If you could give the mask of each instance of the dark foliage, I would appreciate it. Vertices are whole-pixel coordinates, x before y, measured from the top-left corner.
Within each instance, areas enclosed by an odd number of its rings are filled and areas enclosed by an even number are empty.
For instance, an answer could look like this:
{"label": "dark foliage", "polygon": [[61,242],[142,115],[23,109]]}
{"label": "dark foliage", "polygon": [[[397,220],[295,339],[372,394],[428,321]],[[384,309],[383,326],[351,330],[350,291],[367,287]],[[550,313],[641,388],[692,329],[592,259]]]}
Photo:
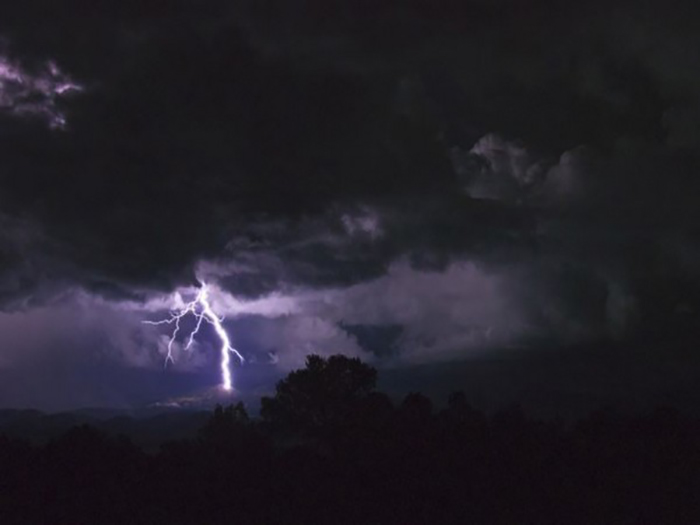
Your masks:
{"label": "dark foliage", "polygon": [[374,389],[376,382],[376,370],[357,359],[338,355],[332,356],[326,359],[316,355],[308,355],[304,369],[291,372],[288,377],[277,384],[275,397],[263,397],[261,401],[261,415],[263,420],[279,428],[312,436],[347,425],[353,421],[362,402]]}
{"label": "dark foliage", "polygon": [[0,523],[126,523],[237,523],[254,524],[297,523],[384,524],[443,523],[506,524],[698,523],[700,518],[700,423],[670,409],[659,409],[643,417],[623,416],[606,408],[572,425],[531,420],[515,405],[489,417],[470,406],[463,393],[452,394],[445,408],[437,412],[428,398],[412,392],[396,408],[387,396],[373,390],[377,372],[356,359],[310,357],[305,367],[278,384],[276,395],[265,400],[262,420],[250,419],[242,404],[216,408],[196,438],[165,443],[157,452],[145,453],[125,438],[111,436],[87,426],[76,427],[41,447],[0,436]]}

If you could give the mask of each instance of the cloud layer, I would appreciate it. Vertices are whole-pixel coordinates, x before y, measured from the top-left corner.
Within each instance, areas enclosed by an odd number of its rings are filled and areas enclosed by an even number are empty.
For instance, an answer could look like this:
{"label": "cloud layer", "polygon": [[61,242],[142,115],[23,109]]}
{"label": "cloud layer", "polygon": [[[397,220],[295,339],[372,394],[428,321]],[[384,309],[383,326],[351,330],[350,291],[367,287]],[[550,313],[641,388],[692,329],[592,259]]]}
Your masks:
{"label": "cloud layer", "polygon": [[[140,1],[82,7],[32,0],[10,8],[0,22],[0,134],[0,322],[9,342],[0,351],[0,367],[21,366],[25,355],[46,355],[54,324],[77,328],[116,362],[150,370],[158,364],[165,335],[141,326],[140,320],[171,308],[175,291],[186,293],[202,278],[219,288],[218,304],[244,353],[284,370],[297,365],[306,353],[342,352],[387,364],[448,360],[536,345],[689,333],[700,311],[698,261],[698,131],[693,123],[700,104],[695,58],[697,32],[666,5],[545,2],[443,2],[438,7],[417,1],[373,5],[353,0],[326,2],[171,2],[167,9],[150,12]],[[211,354],[206,336],[198,353],[179,355],[182,371],[207,369]],[[21,339],[27,322],[40,327],[47,340]],[[70,8],[86,13],[78,22]],[[94,311],[77,304],[101,304]]]}

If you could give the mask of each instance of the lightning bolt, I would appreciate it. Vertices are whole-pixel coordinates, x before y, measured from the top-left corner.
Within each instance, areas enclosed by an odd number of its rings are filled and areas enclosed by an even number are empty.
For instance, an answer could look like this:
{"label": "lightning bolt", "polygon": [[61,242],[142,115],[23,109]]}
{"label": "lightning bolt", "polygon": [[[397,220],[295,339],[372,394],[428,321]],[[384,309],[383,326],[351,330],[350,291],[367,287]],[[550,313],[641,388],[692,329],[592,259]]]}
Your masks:
{"label": "lightning bolt", "polygon": [[208,288],[205,282],[200,282],[201,286],[195,299],[176,310],[171,312],[169,318],[158,321],[143,321],[143,323],[153,325],[175,325],[168,343],[165,363],[165,367],[169,362],[174,363],[173,352],[173,345],[180,331],[180,323],[183,318],[190,314],[197,320],[195,326],[189,334],[187,344],[184,349],[188,350],[192,346],[195,337],[199,332],[203,322],[209,323],[214,329],[221,342],[220,353],[220,365],[222,380],[222,388],[227,391],[232,390],[232,379],[230,367],[230,353],[236,355],[241,362],[245,361],[242,355],[232,346],[228,335],[222,324],[224,318],[216,315],[211,306],[208,296]]}

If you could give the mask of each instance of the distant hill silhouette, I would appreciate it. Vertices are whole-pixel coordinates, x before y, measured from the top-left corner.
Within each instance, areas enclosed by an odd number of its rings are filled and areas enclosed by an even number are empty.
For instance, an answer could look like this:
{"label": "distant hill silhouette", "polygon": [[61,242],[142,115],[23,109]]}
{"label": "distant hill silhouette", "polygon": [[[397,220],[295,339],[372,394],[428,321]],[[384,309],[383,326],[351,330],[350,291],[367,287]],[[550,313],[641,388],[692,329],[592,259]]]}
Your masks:
{"label": "distant hill silhouette", "polygon": [[64,434],[72,428],[87,425],[111,435],[123,435],[138,445],[148,449],[156,448],[161,443],[172,440],[193,438],[210,416],[210,411],[198,410],[174,410],[147,408],[148,409],[125,411],[106,409],[86,409],[54,414],[49,414],[33,410],[0,410],[0,434],[27,440],[32,443],[43,444]]}

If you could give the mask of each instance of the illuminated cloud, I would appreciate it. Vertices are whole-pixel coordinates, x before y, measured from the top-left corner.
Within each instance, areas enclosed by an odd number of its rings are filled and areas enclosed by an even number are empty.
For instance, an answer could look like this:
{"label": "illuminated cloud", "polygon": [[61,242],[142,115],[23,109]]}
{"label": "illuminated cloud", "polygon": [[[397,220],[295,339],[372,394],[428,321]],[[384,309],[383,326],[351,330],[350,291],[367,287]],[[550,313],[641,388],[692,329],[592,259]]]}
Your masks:
{"label": "illuminated cloud", "polygon": [[380,219],[378,214],[370,209],[365,208],[356,214],[347,213],[341,216],[342,222],[348,234],[352,236],[360,236],[364,235],[368,236],[372,239],[376,239],[382,236],[384,232],[381,227]]}
{"label": "illuminated cloud", "polygon": [[16,116],[36,116],[45,120],[52,129],[62,129],[67,125],[66,115],[59,107],[60,99],[74,93],[85,89],[64,73],[54,61],[47,61],[35,70],[31,71],[25,68],[18,62],[11,59],[7,56],[0,54],[0,110]]}

